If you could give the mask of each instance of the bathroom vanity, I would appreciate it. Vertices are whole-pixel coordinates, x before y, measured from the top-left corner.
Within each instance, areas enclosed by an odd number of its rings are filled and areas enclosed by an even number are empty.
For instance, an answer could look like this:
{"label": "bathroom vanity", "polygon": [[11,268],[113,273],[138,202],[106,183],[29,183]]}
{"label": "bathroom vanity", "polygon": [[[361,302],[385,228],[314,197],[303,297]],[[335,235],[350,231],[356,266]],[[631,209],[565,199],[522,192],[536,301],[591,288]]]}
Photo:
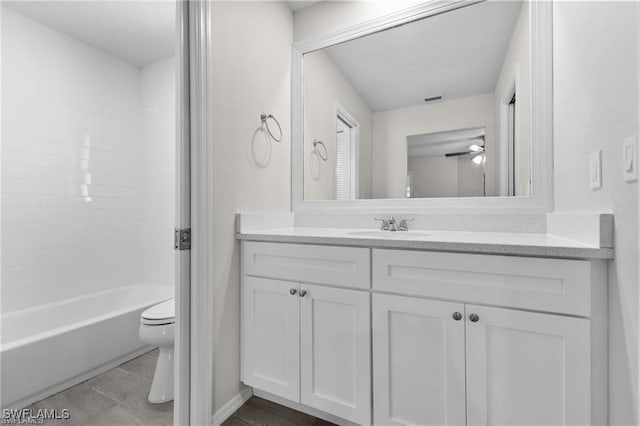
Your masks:
{"label": "bathroom vanity", "polygon": [[242,381],[261,395],[279,402],[289,401],[294,408],[329,415],[328,419],[343,424],[379,425],[430,424],[464,425],[491,424],[607,424],[607,298],[606,259],[612,257],[611,249],[596,248],[547,235],[474,232],[383,233],[378,231],[292,228],[238,233],[242,247]]}
{"label": "bathroom vanity", "polygon": [[[607,424],[607,259],[613,258],[612,238],[590,238],[612,222],[596,215],[553,217],[553,193],[552,2],[462,2],[445,0],[430,2],[338,30],[331,25],[325,31],[294,43],[292,50],[292,217],[288,226],[244,226],[240,216],[237,236],[242,248],[241,378],[256,394],[340,424],[379,425],[570,425]],[[382,219],[382,228],[404,231],[375,231],[374,213],[404,215],[397,227]],[[494,70],[486,88],[478,92],[464,86],[470,82],[478,85],[488,69]],[[402,64],[395,78],[387,64]],[[274,218],[257,215],[256,225]],[[494,54],[477,53],[488,47],[496,48]],[[460,47],[442,41],[460,40]]]}

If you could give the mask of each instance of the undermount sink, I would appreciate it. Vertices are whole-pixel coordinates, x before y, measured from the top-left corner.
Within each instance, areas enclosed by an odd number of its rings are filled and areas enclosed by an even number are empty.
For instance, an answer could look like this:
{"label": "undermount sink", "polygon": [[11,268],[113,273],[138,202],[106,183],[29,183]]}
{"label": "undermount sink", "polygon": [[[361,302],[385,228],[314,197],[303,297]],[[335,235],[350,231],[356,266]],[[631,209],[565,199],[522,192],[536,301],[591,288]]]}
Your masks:
{"label": "undermount sink", "polygon": [[368,230],[364,231],[354,231],[347,233],[350,235],[367,237],[388,238],[400,238],[421,237],[425,237],[430,235],[429,233],[417,231],[394,231],[372,230]]}

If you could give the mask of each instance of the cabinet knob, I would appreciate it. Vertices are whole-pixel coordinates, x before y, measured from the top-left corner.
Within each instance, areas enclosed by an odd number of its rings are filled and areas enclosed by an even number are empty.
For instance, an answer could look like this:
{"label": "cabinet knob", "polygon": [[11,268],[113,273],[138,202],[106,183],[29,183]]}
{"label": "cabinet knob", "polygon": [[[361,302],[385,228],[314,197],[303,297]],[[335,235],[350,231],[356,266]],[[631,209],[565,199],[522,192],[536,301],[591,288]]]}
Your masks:
{"label": "cabinet knob", "polygon": [[301,297],[305,297],[305,296],[307,293],[308,292],[304,290],[300,290],[299,292],[299,296]]}
{"label": "cabinet knob", "polygon": [[479,316],[477,314],[473,313],[469,316],[469,319],[473,322],[477,322],[479,320]]}
{"label": "cabinet knob", "polygon": [[454,312],[452,316],[454,320],[458,321],[462,319],[462,314],[459,312]]}
{"label": "cabinet knob", "polygon": [[289,291],[291,295],[295,295],[297,291],[297,289],[293,288],[292,287]]}

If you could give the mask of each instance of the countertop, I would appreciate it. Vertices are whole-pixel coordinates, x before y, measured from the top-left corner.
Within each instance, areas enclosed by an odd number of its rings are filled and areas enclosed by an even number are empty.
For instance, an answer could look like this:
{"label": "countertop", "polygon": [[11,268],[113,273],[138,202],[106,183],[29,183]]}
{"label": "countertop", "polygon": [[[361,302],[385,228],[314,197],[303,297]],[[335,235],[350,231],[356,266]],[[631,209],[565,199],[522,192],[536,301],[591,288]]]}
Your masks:
{"label": "countertop", "polygon": [[579,242],[549,234],[529,233],[479,232],[412,230],[406,233],[401,232],[379,231],[379,235],[357,235],[364,233],[378,233],[378,231],[371,229],[291,227],[237,232],[236,237],[241,240],[290,243],[403,249],[525,256],[580,259],[612,259],[614,252],[612,248],[604,248]]}

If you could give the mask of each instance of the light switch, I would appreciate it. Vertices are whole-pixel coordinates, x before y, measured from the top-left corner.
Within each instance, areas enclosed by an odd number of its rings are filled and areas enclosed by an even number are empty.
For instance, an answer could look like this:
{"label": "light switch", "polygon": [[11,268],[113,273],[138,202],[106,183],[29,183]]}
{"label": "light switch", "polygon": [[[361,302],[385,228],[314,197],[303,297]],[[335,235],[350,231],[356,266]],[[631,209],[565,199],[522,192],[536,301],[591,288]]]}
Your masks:
{"label": "light switch", "polygon": [[591,154],[589,158],[589,172],[590,186],[592,190],[602,189],[602,151],[598,151]]}
{"label": "light switch", "polygon": [[625,182],[632,182],[637,180],[638,176],[637,165],[638,159],[637,148],[638,150],[637,138],[634,134],[634,136],[628,138],[623,141],[623,174]]}

